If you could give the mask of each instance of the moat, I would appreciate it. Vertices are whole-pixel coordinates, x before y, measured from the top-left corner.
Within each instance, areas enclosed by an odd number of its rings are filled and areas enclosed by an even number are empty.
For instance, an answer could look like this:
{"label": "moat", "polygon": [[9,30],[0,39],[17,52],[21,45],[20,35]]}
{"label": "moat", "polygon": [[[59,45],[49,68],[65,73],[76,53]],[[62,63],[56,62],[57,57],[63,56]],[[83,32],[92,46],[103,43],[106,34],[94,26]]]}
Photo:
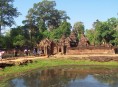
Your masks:
{"label": "moat", "polygon": [[118,87],[118,69],[117,67],[109,66],[57,66],[59,67],[54,67],[46,69],[40,70],[42,69],[38,69],[30,72],[23,73],[25,74],[23,75],[10,79],[4,83],[7,83],[7,86],[5,87]]}

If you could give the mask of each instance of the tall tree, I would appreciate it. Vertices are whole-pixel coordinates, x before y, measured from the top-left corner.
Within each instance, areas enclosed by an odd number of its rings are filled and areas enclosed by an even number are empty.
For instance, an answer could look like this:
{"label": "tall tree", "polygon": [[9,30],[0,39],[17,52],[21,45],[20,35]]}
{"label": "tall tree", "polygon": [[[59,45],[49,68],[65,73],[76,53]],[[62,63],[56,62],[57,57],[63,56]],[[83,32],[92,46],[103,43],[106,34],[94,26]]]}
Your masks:
{"label": "tall tree", "polygon": [[[47,33],[47,35],[48,35],[50,39],[57,40],[61,38],[63,34],[64,35],[69,36],[71,31],[71,24],[69,22],[63,21],[65,22],[62,22],[58,28],[51,31],[52,32]],[[46,35],[46,34],[45,33],[45,35]],[[49,36],[49,34],[50,34],[50,35]]]}
{"label": "tall tree", "polygon": [[19,13],[20,14],[17,10],[18,9],[14,8],[13,3],[14,0],[0,0],[0,34],[1,36],[1,32],[3,25],[4,27],[7,26],[12,26],[12,24],[15,24],[14,17],[18,17]]}
{"label": "tall tree", "polygon": [[112,40],[111,38],[110,43],[116,46],[118,46],[118,18],[112,17],[113,18],[109,18],[107,21],[108,24],[110,29],[112,32]]}
{"label": "tall tree", "polygon": [[[96,45],[101,44],[102,40],[101,32],[102,34],[101,29],[102,28],[100,28],[102,24],[102,22],[97,19],[93,24],[94,36],[95,41],[94,44],[98,44]],[[104,30],[104,29],[103,28],[103,30]]]}
{"label": "tall tree", "polygon": [[13,43],[14,44],[12,45],[17,46],[21,47],[25,45],[25,40],[24,36],[20,35],[18,35],[14,38]]}
{"label": "tall tree", "polygon": [[31,8],[28,12],[28,13],[27,17],[26,17],[29,22],[34,21],[35,25],[40,26],[39,29],[41,31],[45,31],[46,28],[51,31],[52,29],[56,29],[60,24],[62,21],[69,19],[69,17],[67,16],[65,11],[58,10],[55,8],[56,4],[56,2],[54,1],[42,0],[44,1],[34,4],[33,8]]}
{"label": "tall tree", "polygon": [[85,35],[86,33],[86,35],[89,40],[91,45],[95,45],[97,42],[96,37],[96,33],[98,33],[94,30],[96,29],[87,29]]}
{"label": "tall tree", "polygon": [[114,38],[113,34],[114,36],[114,27],[112,26],[116,26],[112,23],[114,21],[111,22],[108,20],[104,22],[98,21],[94,22],[93,26],[94,24],[94,28],[96,32],[96,39],[98,42],[98,44],[107,43],[107,44],[111,43],[111,42]]}
{"label": "tall tree", "polygon": [[60,30],[61,28],[62,34],[66,34],[64,35],[69,36],[71,31],[71,24],[68,22],[65,21],[61,23],[59,27]]}
{"label": "tall tree", "polygon": [[80,34],[79,35],[84,33],[84,27],[83,22],[76,22],[73,27],[73,30],[76,34]]}
{"label": "tall tree", "polygon": [[28,29],[27,31],[27,27],[23,26],[18,26],[15,28],[11,28],[10,31],[10,35],[13,46],[17,46],[15,45],[19,46],[28,45],[26,46],[31,46],[31,38],[30,40],[31,36],[31,34],[30,36]]}
{"label": "tall tree", "polygon": [[109,27],[113,29],[117,27],[118,25],[118,18],[113,17],[111,18],[110,18],[107,20]]}

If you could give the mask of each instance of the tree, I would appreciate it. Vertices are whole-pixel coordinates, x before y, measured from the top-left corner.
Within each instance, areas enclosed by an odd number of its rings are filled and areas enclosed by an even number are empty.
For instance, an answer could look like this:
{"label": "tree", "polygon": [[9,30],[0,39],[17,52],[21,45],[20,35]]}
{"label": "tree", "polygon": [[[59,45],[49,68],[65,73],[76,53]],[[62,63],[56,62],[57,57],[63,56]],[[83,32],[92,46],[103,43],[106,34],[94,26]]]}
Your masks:
{"label": "tree", "polygon": [[4,36],[1,35],[0,38],[0,49],[4,47]]}
{"label": "tree", "polygon": [[25,45],[25,39],[22,35],[18,35],[14,38],[13,43],[14,44],[12,45],[17,46],[21,47]]}
{"label": "tree", "polygon": [[[17,26],[16,28],[12,28],[10,29],[10,37],[13,45],[13,47],[16,46],[16,44],[19,44],[19,42],[21,43],[20,41],[17,41],[18,40],[24,39],[22,41],[24,46],[25,45],[26,46],[32,47],[34,42],[35,44],[36,40],[33,40],[35,36],[35,35],[33,37],[31,37],[31,33],[28,31],[27,26]],[[19,45],[19,46],[22,46],[22,45]],[[18,35],[20,35],[20,37]],[[20,39],[20,38],[22,38]],[[18,42],[16,43],[16,42]],[[21,37],[22,36],[22,37]],[[24,42],[23,41],[24,41]],[[32,43],[33,42],[33,43]]]}
{"label": "tree", "polygon": [[31,32],[33,34],[38,31],[37,25],[36,24],[36,20],[34,14],[34,9],[31,8],[28,12],[28,15],[26,16],[26,20],[23,20],[22,22],[24,25],[26,29],[27,27],[27,30]]}
{"label": "tree", "polygon": [[118,26],[118,18],[112,17],[113,18],[109,18],[107,21],[108,24],[110,28],[114,29],[115,28]]}
{"label": "tree", "polygon": [[94,28],[96,32],[95,36],[96,34],[96,40],[98,43],[99,44],[106,43],[107,44],[111,44],[112,40],[116,39],[114,37],[114,27],[111,26],[114,26],[113,23],[112,23],[108,20],[104,22],[102,22],[98,20],[95,22],[94,22],[93,26],[94,24]]}
{"label": "tree", "polygon": [[78,33],[80,37],[81,34],[84,34],[84,26],[82,22],[76,22],[73,27],[73,31],[78,35]]}
{"label": "tree", "polygon": [[51,31],[45,30],[47,31],[43,32],[44,36],[54,40],[57,40],[61,38],[63,34],[67,36],[69,36],[71,31],[71,24],[69,22],[63,21],[65,22],[62,22],[58,28],[54,29]]}
{"label": "tree", "polygon": [[55,9],[56,4],[55,1],[54,1],[42,0],[44,1],[34,4],[33,8],[31,8],[28,12],[28,13],[27,17],[26,17],[29,22],[32,23],[32,21],[35,25],[40,26],[39,29],[39,31],[45,31],[46,28],[51,31],[52,29],[56,29],[60,24],[62,21],[69,19],[69,17],[67,16],[65,11],[63,11]]}
{"label": "tree", "polygon": [[97,42],[96,37],[96,33],[95,29],[87,29],[85,35],[86,33],[86,35],[90,42],[90,44],[95,45],[97,43],[96,40]]}
{"label": "tree", "polygon": [[10,31],[10,36],[13,40],[14,38],[15,37],[18,35],[22,35],[23,37],[23,30],[21,26],[17,26],[16,28],[11,28]]}
{"label": "tree", "polygon": [[13,26],[11,25],[15,24],[14,17],[17,17],[21,14],[16,10],[18,9],[14,8],[13,4],[13,0],[0,0],[0,34],[1,36],[1,32],[3,25],[4,27],[7,26]]}
{"label": "tree", "polygon": [[116,31],[113,35],[114,39],[112,41],[111,39],[111,43],[115,46],[118,46],[118,31]]}
{"label": "tree", "polygon": [[109,18],[107,21],[108,24],[110,29],[112,32],[112,39],[110,41],[111,44],[117,46],[118,46],[118,18],[112,17],[113,18]]}
{"label": "tree", "polygon": [[59,28],[62,32],[62,34],[66,34],[64,35],[69,36],[71,31],[71,24],[68,22],[65,21],[61,23],[59,27]]}
{"label": "tree", "polygon": [[5,48],[9,49],[13,47],[12,42],[12,38],[11,38],[8,30],[5,35],[1,35],[0,38],[0,48]]}

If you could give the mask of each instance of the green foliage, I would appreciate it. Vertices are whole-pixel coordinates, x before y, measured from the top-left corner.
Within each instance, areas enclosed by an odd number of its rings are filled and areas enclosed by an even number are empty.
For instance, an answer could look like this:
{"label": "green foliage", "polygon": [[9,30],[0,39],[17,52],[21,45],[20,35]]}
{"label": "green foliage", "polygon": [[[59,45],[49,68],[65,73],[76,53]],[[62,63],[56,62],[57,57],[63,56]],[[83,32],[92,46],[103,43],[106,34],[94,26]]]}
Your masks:
{"label": "green foliage", "polygon": [[94,44],[92,43],[97,44],[104,44],[102,43],[107,44],[111,44],[117,46],[118,44],[117,40],[118,42],[117,37],[118,39],[118,19],[116,18],[112,18],[108,19],[108,20],[103,22],[98,20],[97,19],[95,23],[94,21],[93,28],[94,29],[87,30],[86,33],[87,36],[90,41],[90,43],[91,43]]}
{"label": "green foliage", "polygon": [[76,22],[73,27],[73,31],[77,34],[82,35],[80,34],[84,34],[84,26],[82,22]]}
{"label": "green foliage", "polygon": [[110,18],[107,20],[109,27],[114,29],[115,28],[118,26],[118,18],[117,18],[114,17]]}
{"label": "green foliage", "polygon": [[15,24],[14,19],[14,17],[18,17],[20,13],[18,12],[16,8],[13,7],[13,0],[0,0],[0,34],[1,36],[1,32],[2,26],[13,26],[11,25]]}
{"label": "green foliage", "polygon": [[50,34],[50,33],[52,33],[47,30],[46,29],[43,33],[43,38],[50,38]]}
{"label": "green foliage", "polygon": [[[67,36],[69,36],[72,28],[70,23],[66,21],[69,19],[65,11],[56,9],[56,3],[55,1],[43,0],[40,2],[34,4],[33,8],[30,8],[26,17],[26,18],[27,19],[22,21],[24,25],[22,26],[17,26],[16,28],[12,28],[5,36],[1,35],[1,33],[2,27],[7,26],[13,26],[11,25],[15,24],[14,19],[14,17],[18,17],[20,14],[17,10],[13,5],[13,0],[0,0],[0,46],[2,46],[4,48],[12,48],[17,45],[22,46],[27,45],[32,47],[36,45],[37,43],[38,42],[44,38],[48,38],[53,40],[61,38],[61,37],[64,33]],[[111,44],[117,46],[118,46],[118,18],[112,17],[114,18],[110,18],[106,21],[102,21],[96,20],[93,24],[93,28],[85,31],[85,33],[91,44],[96,45],[100,45],[104,43]],[[84,34],[85,29],[84,28],[84,24],[81,22],[76,22],[73,27],[73,31],[80,37],[81,34]]]}
{"label": "green foliage", "polygon": [[10,38],[12,45],[10,46],[14,47],[17,46],[17,45],[21,47],[25,45],[31,46],[31,36],[30,38],[31,34],[30,36],[29,32],[25,26],[19,26],[15,28],[12,28],[10,31],[10,35],[9,35],[11,39]]}
{"label": "green foliage", "polygon": [[69,36],[71,31],[71,24],[65,21],[61,23],[59,27],[59,28],[62,32],[59,34],[61,35],[61,33],[66,35],[67,36]]}
{"label": "green foliage", "polygon": [[54,40],[58,40],[60,37],[61,39],[61,37],[63,33],[61,29],[60,28],[56,28],[58,29],[54,29],[51,33],[50,31],[50,39]]}
{"label": "green foliage", "polygon": [[3,48],[4,40],[4,36],[1,35],[0,38],[0,48]]}
{"label": "green foliage", "polygon": [[102,39],[101,32],[102,34],[101,29],[102,28],[100,28],[102,24],[103,23],[98,20],[96,20],[96,23],[95,21],[93,25],[94,29],[94,35],[95,33],[94,37],[95,41],[94,43],[98,45],[102,43]]}
{"label": "green foliage", "polygon": [[46,29],[47,31],[47,29],[44,22],[43,21],[39,21],[38,23],[38,27],[40,32],[44,32]]}
{"label": "green foliage", "polygon": [[23,32],[21,26],[17,26],[19,27],[13,28],[10,30],[10,36],[13,38],[20,34],[21,35],[23,35]]}
{"label": "green foliage", "polygon": [[115,37],[115,39],[110,41],[112,42],[111,43],[116,46],[118,46],[118,31],[114,33],[113,37]]}
{"label": "green foliage", "polygon": [[18,35],[14,38],[13,43],[13,45],[16,46],[20,46],[21,47],[25,45],[25,39],[22,35]]}
{"label": "green foliage", "polygon": [[53,40],[55,40],[60,39],[63,34],[67,35],[66,36],[70,35],[71,29],[70,31],[71,26],[70,23],[69,23],[65,21],[61,23],[59,27],[51,31],[51,32],[47,30],[43,32],[44,38],[49,38]]}
{"label": "green foliage", "polygon": [[98,29],[97,27],[97,31],[100,33],[98,34],[100,38],[101,37],[103,42],[104,39],[105,43],[109,43],[112,38],[112,31],[109,26],[107,22],[102,22],[100,26],[99,27]]}
{"label": "green foliage", "polygon": [[12,42],[12,40],[10,36],[8,35],[4,35],[6,36],[1,35],[0,38],[0,48],[5,48],[6,49],[7,48],[8,49],[13,47]]}
{"label": "green foliage", "polygon": [[[56,4],[56,2],[54,1],[43,0],[43,1],[34,4],[33,8],[30,8],[26,17],[26,20],[22,21],[24,25],[24,27],[22,27],[23,31],[23,34],[19,34],[22,35],[26,38],[31,40],[30,41],[33,46],[42,39],[45,38],[55,39],[59,39],[62,34],[63,33],[67,33],[67,35],[69,34],[70,30],[70,23],[64,22],[62,24],[62,21],[65,21],[70,18],[67,16],[65,11],[58,10],[55,8]],[[26,37],[29,36],[30,36],[30,38]],[[29,34],[27,33],[28,31],[29,33]],[[60,25],[60,29],[59,27]],[[64,23],[66,24],[63,24]],[[24,36],[25,35],[27,36]]]}
{"label": "green foliage", "polygon": [[12,38],[9,36],[4,36],[4,43],[3,47],[8,49],[13,48]]}
{"label": "green foliage", "polygon": [[97,43],[96,40],[96,31],[93,29],[88,29],[90,30],[86,30],[86,35],[89,40],[89,41],[91,45],[95,45]]}
{"label": "green foliage", "polygon": [[58,10],[55,8],[56,4],[56,2],[54,1],[43,0],[42,2],[36,3],[34,4],[33,8],[29,9],[28,14],[26,18],[27,18],[27,23],[28,21],[30,25],[33,24],[38,25],[39,29],[39,31],[45,31],[46,28],[51,31],[53,29],[57,28],[62,21],[70,18],[66,15],[65,11]]}

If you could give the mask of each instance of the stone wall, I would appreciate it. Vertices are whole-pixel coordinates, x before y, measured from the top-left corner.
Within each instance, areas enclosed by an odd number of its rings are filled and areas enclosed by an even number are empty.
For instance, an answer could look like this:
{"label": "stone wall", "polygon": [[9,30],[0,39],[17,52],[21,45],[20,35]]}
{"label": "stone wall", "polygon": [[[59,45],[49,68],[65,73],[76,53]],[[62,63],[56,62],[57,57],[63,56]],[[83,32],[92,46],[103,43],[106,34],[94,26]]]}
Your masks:
{"label": "stone wall", "polygon": [[83,54],[115,54],[115,52],[114,48],[106,47],[108,48],[100,48],[96,47],[98,48],[86,47],[88,48],[68,48],[66,54],[72,55]]}

